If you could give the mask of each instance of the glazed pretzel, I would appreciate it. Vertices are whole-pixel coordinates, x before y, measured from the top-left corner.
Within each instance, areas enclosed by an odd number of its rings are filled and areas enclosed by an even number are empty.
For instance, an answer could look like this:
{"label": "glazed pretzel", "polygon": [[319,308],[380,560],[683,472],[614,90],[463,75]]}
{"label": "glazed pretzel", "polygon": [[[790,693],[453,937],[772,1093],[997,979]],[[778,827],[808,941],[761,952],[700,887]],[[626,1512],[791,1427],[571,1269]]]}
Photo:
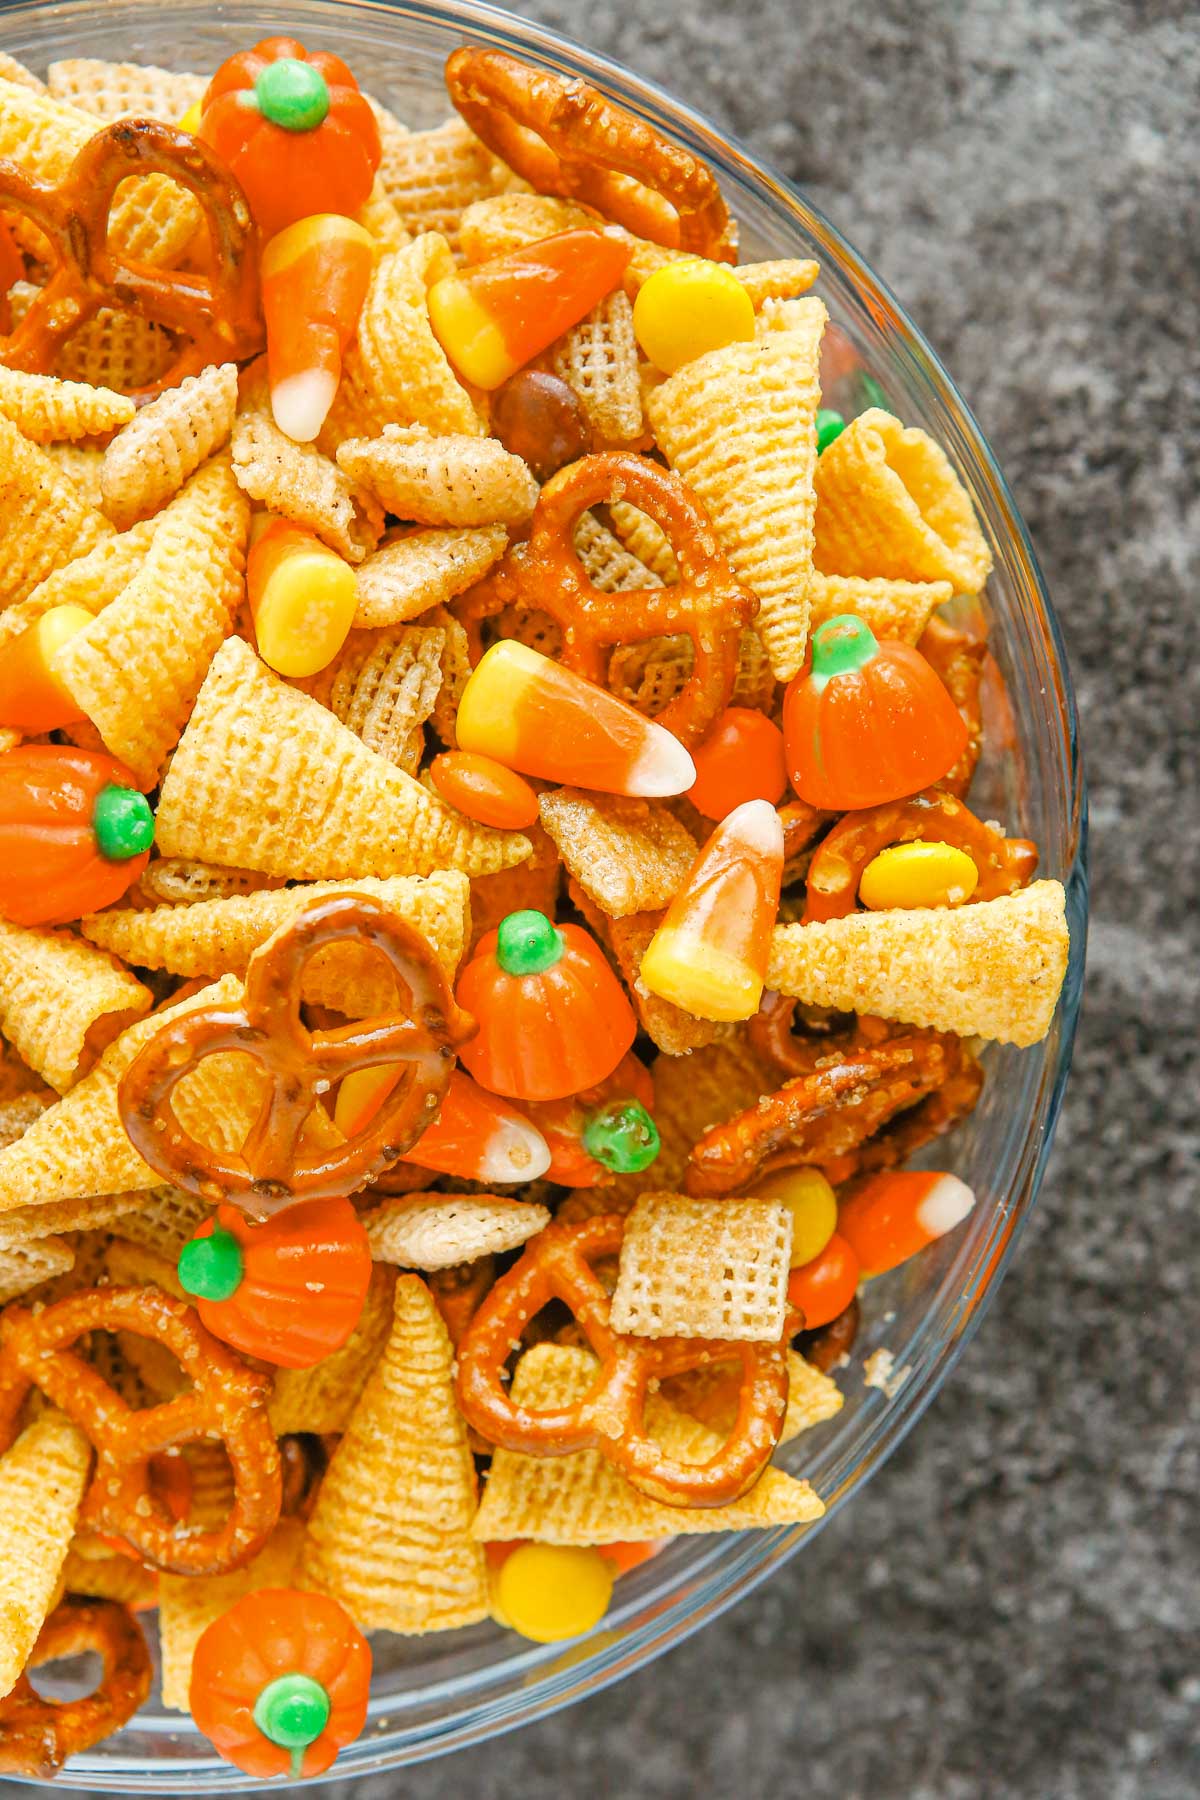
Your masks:
{"label": "glazed pretzel", "polygon": [[[254,1217],[265,1217],[298,1200],[345,1195],[374,1178],[415,1143],[442,1102],[454,1063],[454,1050],[474,1031],[474,1022],[454,1004],[440,964],[425,939],[370,896],[344,894],[311,903],[254,953],[249,962],[242,1005],[199,1009],[168,1022],[142,1049],[122,1078],[118,1095],[122,1122],[134,1148],[165,1179],[207,1199],[231,1199]],[[380,951],[407,996],[407,1011],[358,1021],[336,1030],[310,1032],[300,1018],[301,987],[307,960],[321,948],[348,940]],[[178,1120],[171,1097],[177,1084],[205,1058],[228,1052],[241,1052],[256,1061],[270,1083],[259,1115],[239,1153],[200,1144]],[[333,1148],[300,1153],[302,1127],[336,1080],[354,1070],[395,1063],[409,1064],[409,1072],[358,1134]]]}
{"label": "glazed pretzel", "polygon": [[776,1093],[704,1134],[692,1149],[683,1186],[690,1195],[713,1196],[741,1192],[760,1174],[799,1164],[822,1166],[831,1181],[842,1180],[857,1167],[859,1147],[897,1113],[923,1099],[945,1081],[958,1047],[956,1038],[928,1030],[879,1037],[873,1031],[855,1033],[846,1047],[831,1050],[827,1043],[814,1042],[810,1070],[789,1081]]}
{"label": "glazed pretzel", "polygon": [[[543,488],[533,514],[528,542],[514,546],[494,571],[472,589],[456,611],[478,638],[478,622],[512,604],[549,615],[562,632],[561,662],[600,685],[606,684],[609,653],[615,645],[675,634],[689,637],[695,657],[687,682],[655,720],[689,746],[699,741],[728,703],[736,676],[740,635],[758,611],[758,600],[733,576],[706,514],[681,479],[649,460],[627,451],[608,451],[586,456],[557,473]],[[593,586],[574,547],[574,532],[580,516],[594,504],[622,497],[659,523],[671,541],[681,576],[674,586],[605,593]]]}
{"label": "glazed pretzel", "polygon": [[1031,840],[1011,839],[982,821],[955,795],[934,786],[913,797],[846,814],[817,848],[808,868],[804,924],[841,917],[854,911],[860,878],[867,864],[885,847],[916,841],[944,842],[964,851],[974,862],[980,878],[971,900],[981,902],[1010,894],[1027,885],[1037,867],[1038,849]]}
{"label": "glazed pretzel", "polygon": [[[195,1310],[157,1288],[94,1288],[77,1291],[37,1312],[10,1304],[0,1319],[0,1446],[8,1447],[16,1433],[19,1412],[32,1386],[36,1387],[77,1425],[96,1448],[96,1467],[79,1515],[79,1527],[117,1536],[154,1569],[186,1575],[216,1575],[248,1561],[264,1543],[280,1512],[280,1461],[266,1411],[270,1383],[201,1326]],[[157,1452],[200,1438],[220,1438],[226,1447],[234,1479],[234,1500],[228,1517],[218,1526],[204,1531],[175,1520],[157,1489],[149,1463]],[[192,1385],[172,1401],[133,1411],[94,1368],[69,1346],[95,1330],[128,1331],[162,1344],[175,1356]]]}
{"label": "glazed pretzel", "polygon": [[[777,1344],[674,1338],[650,1340],[617,1333],[609,1324],[609,1297],[592,1264],[620,1252],[625,1220],[603,1214],[572,1225],[549,1224],[486,1296],[457,1349],[457,1395],[464,1417],[493,1445],[539,1457],[596,1448],[641,1492],[666,1505],[701,1507],[729,1504],[753,1485],[769,1458],[781,1431],[787,1400],[786,1344],[798,1321],[790,1315],[784,1338]],[[643,1424],[647,1390],[667,1377],[718,1362],[741,1364],[737,1419],[727,1439],[706,1464],[687,1464],[668,1459]],[[505,1364],[527,1325],[552,1297],[565,1302],[602,1367],[590,1392],[574,1406],[538,1411],[512,1403],[501,1379]]]}
{"label": "glazed pretzel", "polygon": [[[67,1760],[120,1729],[149,1696],[154,1675],[144,1635],[127,1607],[113,1601],[68,1596],[45,1621],[27,1665],[14,1687],[0,1702],[0,1773],[49,1780]],[[56,1701],[45,1698],[30,1683],[28,1671],[54,1661],[90,1652],[97,1654],[102,1662],[101,1680],[93,1692],[74,1700]]]}
{"label": "glazed pretzel", "polygon": [[[0,340],[0,363],[30,373],[49,373],[65,341],[104,305],[163,325],[185,341],[167,371],[136,397],[147,399],[209,365],[256,355],[264,343],[258,288],[258,232],[239,186],[206,146],[193,136],[160,122],[121,119],[99,130],[83,146],[58,186],[38,179],[8,159],[0,159],[0,209],[31,219],[49,241],[54,268],[18,326]],[[166,270],[125,260],[108,245],[109,216],[115,194],[123,181],[159,173],[194,195],[209,229],[211,274]]]}
{"label": "glazed pretzel", "polygon": [[968,741],[958,760],[937,785],[962,800],[969,790],[982,748],[983,730],[981,693],[983,669],[988,653],[986,640],[950,626],[945,620],[931,618],[916,646],[929,662],[953,699],[967,727]]}
{"label": "glazed pretzel", "polygon": [[486,145],[538,192],[583,202],[642,238],[727,263],[736,259],[736,231],[713,173],[702,161],[578,78],[566,79],[498,51],[462,47],[449,56],[444,72],[450,98],[463,119]]}

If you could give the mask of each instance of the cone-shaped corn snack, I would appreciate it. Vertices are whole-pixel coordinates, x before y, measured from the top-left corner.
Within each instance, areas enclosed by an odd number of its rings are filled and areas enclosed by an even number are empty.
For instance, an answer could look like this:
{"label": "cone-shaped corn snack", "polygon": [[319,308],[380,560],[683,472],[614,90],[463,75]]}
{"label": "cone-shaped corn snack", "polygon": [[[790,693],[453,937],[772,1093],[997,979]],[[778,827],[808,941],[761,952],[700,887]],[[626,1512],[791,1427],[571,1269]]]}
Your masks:
{"label": "cone-shaped corn snack", "polygon": [[99,730],[107,748],[147,787],[154,783],[164,758],[177,740],[215,651],[229,630],[244,594],[244,555],[250,508],[231,474],[227,460],[218,457],[198,472],[162,517],[143,566],[119,597],[62,648],[55,660],[54,671]]}
{"label": "cone-shaped corn snack", "polygon": [[907,428],[883,409],[872,408],[857,417],[834,441],[818,462],[815,564],[825,573],[928,582],[949,581],[956,593],[977,594],[991,569],[992,558],[968,495],[941,447],[918,428]]}
{"label": "cone-shaped corn snack", "polygon": [[814,474],[817,464],[815,419],[820,397],[818,358],[827,309],[815,298],[793,303],[803,322],[750,343],[736,343],[690,361],[647,396],[647,412],[659,445],[707,510],[734,569],[761,600],[756,625],[778,680],[789,680],[803,662],[809,623],[808,587],[813,567]]}
{"label": "cone-shaped corn snack", "polygon": [[357,607],[354,624],[358,627],[379,627],[403,622],[453,598],[482,577],[507,548],[507,533],[501,524],[473,528],[416,530],[388,542],[360,565],[356,573]]}
{"label": "cone-shaped corn snack", "polygon": [[134,401],[112,391],[37,374],[0,367],[0,411],[31,441],[44,445],[109,432],[126,424],[134,417]]}
{"label": "cone-shaped corn snack", "polygon": [[270,1423],[277,1434],[300,1432],[332,1433],[344,1431],[370,1374],[381,1357],[393,1326],[395,1271],[378,1265],[373,1271],[360,1317],[350,1338],[339,1349],[307,1368],[281,1368],[277,1371],[269,1409]]}
{"label": "cone-shaped corn snack", "polygon": [[810,587],[810,630],[834,617],[850,613],[862,619],[877,638],[895,639],[915,645],[937,607],[949,601],[954,591],[950,583],[943,581],[905,581],[855,576],[832,576],[814,573]]}
{"label": "cone-shaped corn snack", "polygon": [[73,1268],[75,1259],[72,1245],[63,1237],[49,1236],[26,1240],[0,1247],[0,1306],[53,1278],[64,1274]]}
{"label": "cone-shaped corn snack", "polygon": [[220,1576],[196,1577],[164,1574],[160,1577],[158,1595],[161,1662],[161,1696],[164,1707],[188,1712],[192,1661],[196,1645],[206,1628],[245,1595],[266,1588],[291,1587],[303,1535],[303,1526],[298,1519],[287,1517],[280,1520],[264,1547],[248,1565]]}
{"label": "cone-shaped corn snack", "polygon": [[[338,891],[371,894],[428,940],[451,980],[465,949],[468,925],[469,880],[461,872],[445,870],[426,877],[360,878],[352,882],[325,882],[147,910],[116,908],[90,916],[82,925],[86,937],[138,966],[161,968],[186,977],[244,974],[251,955],[274,931],[312,901]],[[388,1011],[394,1000],[394,982],[370,952],[352,944],[334,944],[317,953],[307,964],[302,998],[357,1017]],[[17,928],[0,926],[0,979],[2,975],[3,933]]]}
{"label": "cone-shaped corn snack", "polygon": [[91,550],[113,530],[101,514],[89,507],[70,480],[45,453],[24,437],[11,421],[0,415],[0,608],[24,600],[40,582],[54,571]]}
{"label": "cone-shaped corn snack", "polygon": [[1062,885],[1056,881],[1039,881],[1014,895],[954,908],[864,912],[817,924],[780,926],[775,932],[767,985],[806,1004],[876,1015],[925,1027],[1030,1046],[1048,1033],[1066,969],[1069,946]]}
{"label": "cone-shaped corn snack", "polygon": [[530,852],[527,838],[478,826],[452,811],[405,773],[369,750],[322,706],[271,674],[241,639],[228,639],[215,658],[161,790],[155,832],[161,853],[261,870],[298,879],[338,879],[427,872],[447,866],[482,875],[521,861]]}
{"label": "cone-shaped corn snack", "polygon": [[91,1463],[91,1449],[84,1435],[62,1413],[50,1408],[30,1423],[0,1460],[0,1697],[9,1693],[23,1669],[56,1595],[60,1573],[70,1544]]}
{"label": "cone-shaped corn snack", "polygon": [[52,608],[64,605],[80,605],[97,614],[123,591],[142,566],[159,521],[149,519],[123,534],[104,536],[90,552],[66,563],[40,581],[24,600],[0,613],[0,643],[9,641]]}
{"label": "cone-shaped corn snack", "polygon": [[386,425],[378,438],[346,440],[337,451],[338,464],[353,480],[371,492],[386,509],[404,519],[434,526],[463,527],[522,524],[531,514],[538,495],[538,485],[524,462],[491,437],[478,439],[462,433],[435,436],[421,426]]}
{"label": "cone-shaped corn snack", "polygon": [[66,931],[24,928],[0,919],[0,1028],[30,1065],[61,1093],[67,1090],[93,1055],[152,1004],[152,995],[128,970]]}
{"label": "cone-shaped corn snack", "polygon": [[[715,1364],[668,1379],[661,1388],[667,1401],[722,1435],[728,1435],[736,1422],[738,1398],[738,1372]],[[803,1432],[835,1416],[845,1403],[837,1382],[789,1348],[787,1354],[789,1385],[787,1411],[779,1442],[784,1445]]]}
{"label": "cone-shaped corn snack", "polygon": [[476,1508],[475,1472],[464,1422],[455,1403],[452,1378],[453,1354],[448,1334],[430,1292],[418,1277],[407,1275],[396,1281],[394,1328],[382,1358],[366,1386],[325,1475],[308,1528],[300,1566],[303,1581],[338,1598],[363,1630],[385,1629],[410,1635],[467,1624],[487,1616],[487,1588],[483,1555],[468,1535]]}
{"label": "cone-shaped corn snack", "polygon": [[143,408],[108,446],[101,475],[105,514],[121,530],[157,512],[228,438],[236,414],[238,391],[236,364],[211,365],[196,377],[188,377]]}
{"label": "cone-shaped corn snack", "polygon": [[358,321],[357,344],[347,355],[346,370],[379,423],[419,424],[436,432],[481,435],[485,429],[468,392],[457,378],[430,324],[426,292],[432,284],[456,270],[446,239],[433,231],[420,237],[408,247],[382,257],[377,265]]}
{"label": "cone-shaped corn snack", "polygon": [[[808,1484],[768,1467],[747,1494],[733,1504],[706,1509],[661,1505],[638,1492],[597,1450],[544,1458],[498,1449],[471,1534],[482,1542],[521,1538],[569,1544],[601,1544],[622,1541],[649,1541],[681,1535],[810,1521],[823,1516],[824,1505]],[[539,1409],[570,1407],[585,1395],[596,1378],[597,1362],[589,1351],[544,1343],[524,1353],[512,1382],[512,1400]],[[722,1439],[703,1424],[653,1396],[647,1403],[647,1425],[667,1455],[682,1461],[703,1462],[719,1448]]]}

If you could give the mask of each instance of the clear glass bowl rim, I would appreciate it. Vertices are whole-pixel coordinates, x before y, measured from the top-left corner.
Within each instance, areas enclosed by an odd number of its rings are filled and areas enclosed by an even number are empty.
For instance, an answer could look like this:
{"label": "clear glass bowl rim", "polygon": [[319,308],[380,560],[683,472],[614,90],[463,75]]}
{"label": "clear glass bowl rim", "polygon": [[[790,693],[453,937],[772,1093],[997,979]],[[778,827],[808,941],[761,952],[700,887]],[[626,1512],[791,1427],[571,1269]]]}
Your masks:
{"label": "clear glass bowl rim", "polygon": [[[835,228],[788,181],[768,170],[712,122],[646,79],[542,26],[473,0],[303,0],[258,6],[219,2],[207,10],[225,23],[244,11],[249,38],[284,29],[304,38],[305,22],[328,27],[342,14],[382,36],[409,23],[453,27],[468,41],[493,45],[590,79],[705,157],[719,173],[746,181],[820,247],[821,260],[851,282],[891,338],[890,348],[918,366],[938,397],[950,405],[957,428],[951,454],[986,490],[1045,629],[1044,667],[1055,692],[1060,729],[1054,749],[1064,786],[1067,821],[1060,872],[1066,886],[1073,945],[1060,1009],[1056,1052],[1026,1123],[1018,1180],[996,1211],[995,1230],[950,1305],[944,1283],[930,1302],[925,1351],[912,1376],[876,1417],[857,1445],[854,1469],[827,1499],[825,1523],[883,1463],[917,1422],[974,1334],[1012,1259],[1041,1185],[1069,1070],[1082,988],[1087,918],[1086,799],[1074,699],[1062,637],[1029,536],[989,445],[938,358],[895,299]],[[700,1540],[685,1574],[658,1588],[639,1570],[603,1627],[564,1656],[560,1648],[525,1646],[472,1673],[420,1691],[424,1705],[445,1699],[446,1710],[437,1720],[362,1739],[345,1750],[324,1782],[377,1774],[478,1742],[537,1719],[628,1675],[718,1616],[798,1550],[818,1525]],[[131,1793],[237,1792],[279,1785],[253,1782],[213,1756],[197,1736],[195,1757],[133,1760],[99,1750],[76,1760],[56,1781],[56,1787]],[[20,54],[23,29],[74,35],[85,52],[89,18],[111,30],[117,16],[130,20],[188,10],[187,0],[27,0],[0,10],[0,46]],[[402,1696],[373,1697],[371,1713],[403,1711]],[[187,1730],[181,1720],[162,1729]]]}

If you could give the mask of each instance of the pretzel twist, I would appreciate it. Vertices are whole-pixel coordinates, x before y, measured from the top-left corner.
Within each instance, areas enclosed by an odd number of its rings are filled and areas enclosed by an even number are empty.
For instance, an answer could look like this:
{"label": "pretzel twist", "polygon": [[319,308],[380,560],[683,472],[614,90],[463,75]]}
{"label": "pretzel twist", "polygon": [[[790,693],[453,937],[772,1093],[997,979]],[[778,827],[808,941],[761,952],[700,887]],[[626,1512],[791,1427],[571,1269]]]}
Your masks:
{"label": "pretzel twist", "polygon": [[[479,655],[479,622],[511,605],[548,614],[562,630],[561,662],[600,685],[606,685],[609,655],[614,646],[678,633],[689,637],[695,657],[687,681],[656,720],[688,746],[699,742],[728,703],[736,679],[740,634],[758,612],[758,601],[733,575],[707,516],[680,477],[629,451],[606,451],[586,456],[557,473],[543,488],[532,518],[528,542],[514,546],[495,570],[467,594],[455,609],[474,636],[473,655]],[[595,587],[582,565],[574,545],[574,531],[582,514],[595,504],[622,497],[659,523],[669,538],[679,567],[679,581],[671,586],[606,593]]]}
{"label": "pretzel twist", "polygon": [[539,192],[583,202],[639,236],[669,247],[729,263],[736,259],[736,231],[714,175],[704,162],[580,79],[558,76],[499,51],[462,47],[449,56],[444,73],[451,100],[464,120],[492,151]]}
{"label": "pretzel twist", "polygon": [[[80,1289],[38,1312],[10,1304],[0,1318],[0,1446],[7,1447],[16,1433],[19,1412],[31,1388],[36,1387],[79,1427],[96,1449],[96,1469],[80,1510],[80,1527],[117,1536],[152,1567],[172,1573],[198,1575],[220,1574],[249,1560],[264,1543],[279,1514],[281,1494],[279,1455],[267,1415],[268,1378],[251,1369],[201,1325],[195,1310],[156,1287]],[[151,1460],[159,1451],[202,1438],[221,1438],[233,1473],[234,1497],[230,1513],[220,1525],[203,1531],[172,1518],[152,1479]],[[163,1344],[176,1358],[192,1386],[170,1401],[135,1412],[71,1345],[94,1330],[127,1331]]]}
{"label": "pretzel twist", "polygon": [[[54,1776],[66,1760],[120,1729],[147,1699],[153,1682],[152,1662],[143,1634],[128,1608],[113,1601],[69,1596],[46,1619],[24,1671],[0,1705],[0,1773],[46,1780]],[[59,1659],[91,1652],[100,1656],[103,1674],[93,1692],[75,1699],[56,1702],[37,1693],[27,1672]]]}
{"label": "pretzel twist", "polygon": [[[117,121],[97,131],[82,147],[63,180],[56,185],[37,178],[9,159],[0,159],[0,210],[31,219],[49,241],[53,270],[16,328],[0,338],[0,363],[29,373],[50,373],[65,342],[103,306],[136,315],[168,328],[182,339],[179,353],[157,381],[134,396],[145,400],[213,363],[245,359],[262,349],[263,337],[258,288],[258,233],[239,185],[201,140],[160,122],[136,119]],[[125,179],[162,174],[195,196],[209,231],[208,273],[165,270],[125,259],[109,245],[109,217],[116,192]]]}
{"label": "pretzel twist", "polygon": [[[119,1106],[124,1127],[138,1154],[168,1180],[206,1199],[228,1198],[260,1219],[297,1201],[347,1194],[377,1176],[417,1141],[446,1094],[457,1046],[473,1033],[475,1023],[455,1005],[439,962],[425,939],[368,895],[333,895],[304,908],[250,958],[242,1005],[199,1009],[169,1021],[143,1048],[120,1081]],[[358,1021],[336,1030],[310,1032],[300,1017],[301,988],[308,959],[324,947],[345,940],[368,946],[383,955],[407,997],[407,1011]],[[269,1083],[258,1118],[238,1153],[199,1143],[180,1122],[171,1097],[179,1082],[208,1057],[236,1051],[257,1062]],[[334,1147],[302,1153],[299,1146],[303,1126],[336,1080],[355,1069],[407,1063],[408,1072],[356,1136]]]}
{"label": "pretzel twist", "polygon": [[[674,1338],[650,1340],[617,1333],[611,1326],[609,1297],[592,1264],[620,1252],[625,1220],[603,1214],[572,1225],[550,1224],[532,1241],[520,1259],[487,1293],[457,1349],[457,1394],[464,1417],[493,1445],[539,1457],[596,1448],[643,1494],[671,1506],[710,1507],[732,1503],[756,1481],[778,1440],[786,1410],[788,1386],[786,1344],[798,1322],[793,1314],[779,1343]],[[737,1417],[727,1439],[705,1464],[689,1464],[670,1459],[645,1429],[644,1414],[648,1389],[668,1377],[714,1363],[742,1366]],[[553,1297],[565,1302],[601,1366],[592,1390],[572,1407],[536,1409],[514,1404],[501,1381],[505,1364],[529,1322]]]}

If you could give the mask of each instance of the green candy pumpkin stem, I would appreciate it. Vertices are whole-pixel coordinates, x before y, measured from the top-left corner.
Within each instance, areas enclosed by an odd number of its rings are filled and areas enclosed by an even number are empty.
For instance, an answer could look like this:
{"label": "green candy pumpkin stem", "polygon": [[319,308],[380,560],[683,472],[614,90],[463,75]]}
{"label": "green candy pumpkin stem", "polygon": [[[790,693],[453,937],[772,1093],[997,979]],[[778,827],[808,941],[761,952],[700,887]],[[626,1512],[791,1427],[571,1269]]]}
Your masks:
{"label": "green candy pumpkin stem", "polygon": [[496,960],[500,968],[509,975],[522,976],[541,973],[559,963],[564,952],[563,937],[545,914],[534,909],[524,909],[510,914],[501,921],[497,931]]}
{"label": "green candy pumpkin stem", "polygon": [[285,130],[300,133],[314,130],[322,124],[330,109],[330,92],[324,76],[312,64],[292,58],[280,58],[266,65],[256,78],[252,98],[263,118]]}
{"label": "green candy pumpkin stem", "polygon": [[135,789],[109,784],[100,790],[93,805],[92,826],[98,850],[109,861],[126,861],[149,849],[154,838],[154,815],[145,796]]}
{"label": "green candy pumpkin stem", "polygon": [[641,1103],[635,1100],[614,1102],[601,1109],[588,1120],[581,1135],[582,1147],[591,1158],[615,1174],[640,1173],[658,1157],[662,1140],[654,1121]]}
{"label": "green candy pumpkin stem", "polygon": [[278,1676],[262,1689],[254,1705],[254,1722],[261,1733],[272,1743],[291,1752],[291,1774],[297,1778],[301,1775],[305,1751],[318,1739],[328,1723],[331,1707],[330,1696],[323,1686],[310,1676],[297,1672]]}
{"label": "green candy pumpkin stem", "polygon": [[194,1238],[184,1245],[179,1255],[177,1269],[180,1284],[189,1295],[212,1301],[222,1301],[232,1297],[243,1280],[244,1262],[242,1249],[234,1235],[218,1224],[207,1236]]}
{"label": "green candy pumpkin stem", "polygon": [[811,681],[818,689],[835,676],[856,671],[870,661],[878,652],[878,642],[865,622],[854,614],[844,614],[830,618],[818,627],[812,637]]}

